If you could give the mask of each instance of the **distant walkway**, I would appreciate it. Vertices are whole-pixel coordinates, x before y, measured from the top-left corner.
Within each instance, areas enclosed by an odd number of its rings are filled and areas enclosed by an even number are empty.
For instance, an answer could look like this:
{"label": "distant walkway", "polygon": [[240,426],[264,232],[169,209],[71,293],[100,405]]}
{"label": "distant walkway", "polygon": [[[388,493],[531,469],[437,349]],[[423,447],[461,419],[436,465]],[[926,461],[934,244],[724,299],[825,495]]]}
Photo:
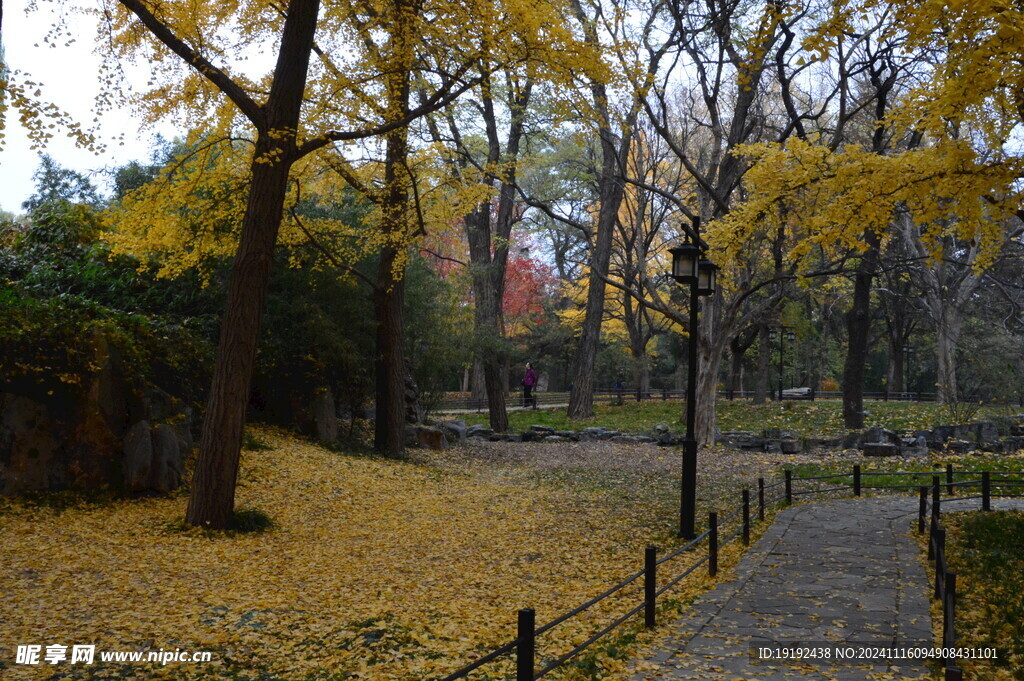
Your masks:
{"label": "distant walkway", "polygon": [[[464,414],[488,414],[488,409],[486,405],[479,408],[469,409],[438,409],[433,412],[437,414],[453,415]],[[537,410],[542,411],[550,409],[564,408],[568,408],[568,402],[564,404],[540,404]],[[507,406],[505,411],[525,411],[533,409],[532,407],[514,406]]]}
{"label": "distant walkway", "polygon": [[648,660],[638,664],[635,680],[680,679],[731,681],[738,679],[803,679],[849,681],[884,679],[932,678],[926,665],[910,662],[891,666],[884,662],[824,662],[820,660],[801,664],[768,662],[751,655],[751,648],[786,643],[844,646],[931,646],[932,640],[928,595],[930,582],[910,532],[917,513],[917,499],[908,496],[824,501],[783,509],[761,539],[741,558],[733,581],[721,584],[696,602],[691,615],[676,625],[677,631],[654,650]]}

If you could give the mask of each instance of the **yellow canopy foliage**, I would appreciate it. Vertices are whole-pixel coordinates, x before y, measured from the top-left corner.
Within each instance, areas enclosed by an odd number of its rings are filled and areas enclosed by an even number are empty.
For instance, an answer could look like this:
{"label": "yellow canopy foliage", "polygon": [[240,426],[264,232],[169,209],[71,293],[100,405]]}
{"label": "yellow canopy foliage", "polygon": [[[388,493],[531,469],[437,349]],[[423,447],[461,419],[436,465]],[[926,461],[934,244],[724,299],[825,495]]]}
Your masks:
{"label": "yellow canopy foliage", "polygon": [[892,155],[881,155],[853,144],[834,151],[809,141],[794,139],[784,146],[765,144],[739,148],[754,163],[746,178],[750,192],[748,200],[709,227],[709,237],[728,260],[741,257],[755,224],[788,230],[794,246],[785,254],[788,262],[799,261],[815,248],[827,254],[865,250],[862,235],[869,229],[884,235],[897,209],[906,209],[918,224],[930,226],[923,232],[937,256],[942,237],[954,234],[963,239],[980,241],[983,252],[979,267],[992,260],[1003,242],[1002,221],[1019,209],[1021,196],[1014,183],[1020,172],[1020,162],[1012,159],[987,164],[965,140],[950,140]]}

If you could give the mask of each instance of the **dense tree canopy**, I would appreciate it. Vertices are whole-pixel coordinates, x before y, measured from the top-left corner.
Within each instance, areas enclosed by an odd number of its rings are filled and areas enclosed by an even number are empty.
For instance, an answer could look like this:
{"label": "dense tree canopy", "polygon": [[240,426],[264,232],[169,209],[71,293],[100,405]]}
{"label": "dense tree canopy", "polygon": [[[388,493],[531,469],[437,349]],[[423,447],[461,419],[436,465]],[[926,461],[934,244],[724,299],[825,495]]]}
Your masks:
{"label": "dense tree canopy", "polygon": [[[245,416],[254,399],[288,422],[314,394],[345,395],[344,415],[375,408],[374,446],[389,456],[402,456],[410,393],[426,398],[468,389],[487,397],[492,426],[505,430],[507,394],[530,359],[550,389],[572,389],[570,413],[586,418],[596,389],[624,382],[638,392],[680,386],[682,345],[692,341],[685,292],[665,278],[666,251],[700,224],[708,255],[722,266],[721,287],[703,304],[700,333],[699,439],[715,439],[714,399],[721,385],[766,397],[770,387],[842,388],[848,426],[857,428],[865,391],[934,392],[942,402],[1010,395],[1024,386],[985,386],[994,369],[962,361],[964,350],[987,338],[1019,375],[1022,296],[1020,270],[1024,16],[1014,3],[963,2],[707,3],[404,0],[323,5],[314,0],[206,5],[113,0],[102,5],[105,94],[99,107],[132,106],[149,122],[177,120],[183,136],[143,162],[120,168],[108,200],[82,177],[46,157],[24,219],[6,222],[2,239],[5,284],[26,292],[69,293],[115,308],[138,286],[138,313],[154,313],[155,300],[176,298],[166,314],[188,316],[189,304],[203,309],[202,343],[219,336],[190,522],[227,526]],[[27,75],[4,72],[4,106],[21,112],[41,143],[50,118],[79,129],[33,97]],[[122,89],[117,65],[124,60],[146,65],[153,78],[140,93]],[[792,343],[775,345],[769,329],[794,331]],[[210,306],[214,300],[227,310],[216,329]],[[228,297],[185,292],[199,283]],[[275,383],[288,395],[266,399]]]}

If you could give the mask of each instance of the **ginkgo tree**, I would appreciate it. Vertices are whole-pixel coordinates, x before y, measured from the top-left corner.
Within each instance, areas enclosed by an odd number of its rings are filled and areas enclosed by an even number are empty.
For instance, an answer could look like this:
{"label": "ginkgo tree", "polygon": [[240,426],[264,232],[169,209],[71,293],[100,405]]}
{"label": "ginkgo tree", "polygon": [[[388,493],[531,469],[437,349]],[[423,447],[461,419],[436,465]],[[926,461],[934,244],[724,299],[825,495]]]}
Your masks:
{"label": "ginkgo tree", "polygon": [[[493,25],[495,3],[387,2],[377,5],[331,5],[322,16],[318,0],[293,0],[287,4],[241,3],[197,6],[191,3],[150,3],[143,0],[104,3],[101,18],[109,37],[110,60],[137,58],[147,61],[153,73],[151,88],[131,101],[153,118],[174,116],[203,131],[205,139],[227,142],[240,139],[251,145],[237,247],[187,519],[189,523],[222,529],[230,524],[246,404],[266,286],[283,215],[294,196],[294,172],[300,168],[348,158],[336,145],[371,139],[385,151],[377,244],[383,250],[378,275],[378,399],[377,448],[392,454],[402,451],[404,365],[401,354],[401,280],[408,246],[411,184],[404,166],[407,128],[419,116],[451,101],[476,82],[462,77],[501,37],[505,26],[545,30],[544,21],[559,14],[543,7],[519,8],[516,22]],[[268,73],[247,71],[246,57],[267,49],[276,49],[276,63]],[[447,68],[441,71],[419,61],[424,43],[438,53],[448,46]],[[414,77],[424,84],[425,94],[414,106],[409,97]],[[172,202],[165,212],[174,213],[181,207]],[[110,82],[110,91],[117,92],[119,83]]]}
{"label": "ginkgo tree", "polygon": [[[872,281],[877,272],[880,252],[894,232],[921,232],[911,248],[919,257],[937,261],[950,258],[953,243],[970,259],[976,274],[992,263],[1015,232],[1013,217],[1022,218],[1019,183],[1024,169],[1018,140],[1024,118],[1024,77],[1018,63],[1024,36],[1024,15],[1019,4],[970,0],[881,3],[853,0],[832,6],[828,17],[804,37],[800,61],[806,64],[836,62],[849,42],[870,36],[874,57],[860,80],[860,87],[875,90],[873,124],[860,135],[805,135],[736,154],[751,163],[748,202],[723,221],[725,241],[744,242],[737,229],[768,220],[785,229],[797,223],[807,231],[799,246],[786,254],[792,264],[813,249],[846,249],[856,264],[855,284],[848,319],[849,349],[844,377],[844,416],[848,427],[859,427],[863,420],[862,392]],[[886,19],[867,32],[857,26],[872,14]],[[937,315],[937,331],[944,339],[948,333],[938,328],[952,326]],[[939,385],[939,394],[948,398],[952,385]],[[949,366],[949,348],[944,349],[939,363]]]}

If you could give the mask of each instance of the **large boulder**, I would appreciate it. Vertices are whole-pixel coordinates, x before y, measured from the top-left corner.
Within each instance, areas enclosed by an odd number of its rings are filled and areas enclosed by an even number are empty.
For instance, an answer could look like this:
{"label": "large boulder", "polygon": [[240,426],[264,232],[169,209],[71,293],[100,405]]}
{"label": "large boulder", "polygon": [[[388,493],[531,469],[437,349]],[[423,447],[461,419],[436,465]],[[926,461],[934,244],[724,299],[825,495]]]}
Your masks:
{"label": "large boulder", "polygon": [[159,477],[159,488],[165,492],[181,484],[182,454],[192,446],[190,414],[182,412],[181,401],[161,389],[127,379],[125,365],[115,345],[102,333],[88,338],[88,371],[78,376],[79,382],[66,384],[66,389],[35,395],[25,385],[16,393],[0,393],[0,494],[17,494],[30,491],[108,488],[132,492],[153,489],[154,459],[150,424],[174,422],[161,437],[161,451],[166,453]]}
{"label": "large boulder", "polygon": [[140,421],[129,427],[124,439],[122,466],[123,470],[124,490],[130,492],[141,492],[149,489],[153,462],[153,440],[150,426],[147,421]]}
{"label": "large boulder", "polygon": [[[84,397],[79,408],[81,416],[94,415],[102,419],[103,425],[112,437],[116,439],[122,438],[132,418],[130,412],[140,410],[140,401],[136,399],[125,375],[121,356],[116,347],[112,347],[104,335],[98,334],[93,338],[93,353],[92,364],[97,370],[89,376]],[[135,421],[147,417],[140,415]]]}
{"label": "large boulder", "polygon": [[894,456],[901,454],[898,446],[894,444],[875,442],[863,444],[863,456],[875,457]]}
{"label": "large boulder", "polygon": [[174,427],[167,424],[161,424],[153,428],[151,435],[152,455],[148,488],[161,493],[168,493],[180,487],[184,473],[184,454],[179,446],[179,439]]}
{"label": "large boulder", "polygon": [[797,439],[799,436],[797,432],[792,430],[771,428],[773,429],[764,429],[762,435],[765,439],[772,440]]}
{"label": "large boulder", "polygon": [[861,439],[862,443],[875,443],[897,445],[901,443],[898,435],[891,431],[878,427],[874,427],[865,431]]}
{"label": "large boulder", "polygon": [[152,428],[148,421],[140,421],[129,427],[124,439],[122,464],[124,489],[128,492],[139,492],[154,491],[162,493],[168,493],[180,487],[184,473],[184,452],[180,446],[180,439],[176,428],[169,424],[160,424]]}
{"label": "large boulder", "polygon": [[461,420],[455,420],[438,423],[438,426],[445,434],[449,440],[459,443],[464,443],[468,435],[468,430],[465,421]]}
{"label": "large boulder", "polygon": [[792,439],[785,439],[780,442],[781,453],[786,454],[799,454],[802,450],[802,444],[800,440]]}
{"label": "large boulder", "polygon": [[185,454],[192,450],[195,445],[195,441],[193,435],[193,413],[191,407],[186,407],[183,411],[182,417],[174,421],[172,424],[178,439],[179,449]]}
{"label": "large boulder", "polygon": [[444,434],[440,429],[424,426],[417,426],[416,429],[417,442],[418,446],[427,448],[433,450],[443,450],[448,448],[448,442]]}
{"label": "large boulder", "polygon": [[972,428],[974,432],[975,440],[980,444],[996,442],[999,438],[999,430],[996,422],[986,421],[979,421],[973,424]]}
{"label": "large boulder", "polygon": [[521,437],[521,442],[538,442],[543,440],[549,434],[531,429],[530,429],[522,432]]}
{"label": "large boulder", "polygon": [[1004,451],[1009,453],[1012,452],[1016,452],[1024,450],[1024,436],[1012,436],[1004,439],[1003,441],[1004,447]]}
{"label": "large boulder", "polygon": [[750,450],[763,451],[765,446],[765,438],[756,435],[752,432],[744,431],[731,431],[722,433],[722,439],[727,443],[737,448],[745,450]]}
{"label": "large boulder", "polygon": [[22,396],[5,393],[0,395],[0,494],[15,494],[29,490],[49,489],[54,482],[60,483],[63,454],[61,450],[61,431],[65,430],[45,405]]}

